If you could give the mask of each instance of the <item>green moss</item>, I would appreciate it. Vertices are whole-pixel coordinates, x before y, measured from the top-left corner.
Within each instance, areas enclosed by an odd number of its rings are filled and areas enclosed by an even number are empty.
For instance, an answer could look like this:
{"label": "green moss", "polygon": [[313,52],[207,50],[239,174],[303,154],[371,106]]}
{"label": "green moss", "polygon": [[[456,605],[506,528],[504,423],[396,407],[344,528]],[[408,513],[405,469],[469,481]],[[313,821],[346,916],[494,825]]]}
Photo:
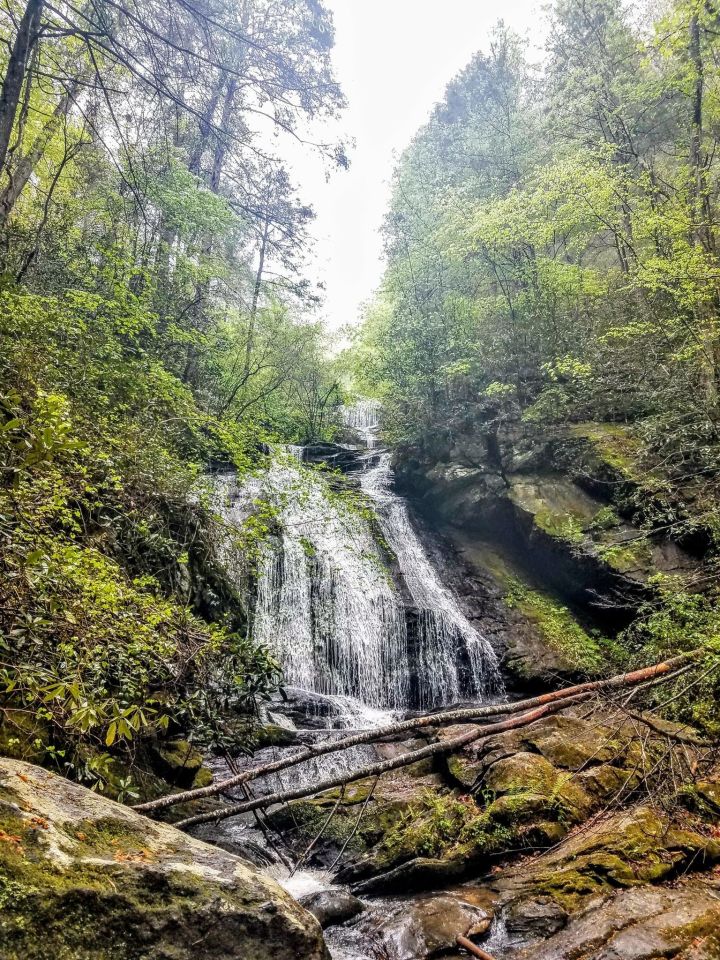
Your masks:
{"label": "green moss", "polygon": [[606,531],[615,528],[620,525],[620,519],[614,507],[608,505],[599,509],[593,518],[589,525],[589,529],[593,531]]}
{"label": "green moss", "polygon": [[591,445],[596,455],[601,461],[626,478],[632,480],[637,480],[637,464],[640,448],[640,441],[627,426],[618,424],[600,423],[584,423],[574,425],[570,431],[572,435],[586,439]]}
{"label": "green moss", "polygon": [[210,786],[214,779],[212,771],[209,767],[202,766],[195,775],[192,784],[192,788],[200,788]]}
{"label": "green moss", "polygon": [[248,727],[248,734],[251,734],[253,746],[257,749],[261,749],[272,746],[283,747],[292,745],[297,742],[297,735],[295,731],[288,729],[277,724],[264,724],[253,729],[252,732]]}
{"label": "green moss", "polygon": [[650,546],[645,538],[623,543],[610,544],[600,548],[599,554],[603,561],[621,574],[638,571],[649,572],[652,568],[652,554]]}
{"label": "green moss", "polygon": [[690,829],[679,829],[649,808],[640,808],[629,814],[622,814],[613,824],[570,841],[562,861],[547,864],[529,877],[534,893],[552,898],[564,908],[571,911],[577,910],[589,898],[618,888],[658,882],[673,876],[679,869],[686,869],[691,863],[695,867],[715,860],[720,854],[720,846]]}
{"label": "green moss", "polygon": [[589,635],[577,622],[567,608],[547,595],[532,589],[513,577],[509,585],[510,589],[505,599],[508,606],[516,608],[530,620],[538,626],[547,644],[566,659],[576,669],[589,672],[597,672],[602,668],[604,661],[603,651],[598,641]]}
{"label": "green moss", "polygon": [[79,856],[112,856],[120,849],[130,852],[138,851],[146,848],[148,843],[148,833],[132,826],[122,819],[107,818],[102,820],[88,821],[74,821],[63,825],[59,828],[72,840],[74,852]]}
{"label": "green moss", "polygon": [[546,510],[540,510],[534,516],[534,524],[542,531],[556,539],[572,544],[579,544],[584,540],[585,534],[581,519],[576,515],[569,513],[559,514]]}

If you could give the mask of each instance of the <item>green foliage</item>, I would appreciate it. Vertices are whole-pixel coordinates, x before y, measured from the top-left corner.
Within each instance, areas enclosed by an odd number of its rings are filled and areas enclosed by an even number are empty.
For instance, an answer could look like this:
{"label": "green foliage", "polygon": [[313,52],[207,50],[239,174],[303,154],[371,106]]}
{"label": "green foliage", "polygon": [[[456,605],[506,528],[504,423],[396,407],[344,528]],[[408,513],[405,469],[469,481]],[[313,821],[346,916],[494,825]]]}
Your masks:
{"label": "green foliage", "polygon": [[655,704],[664,708],[669,717],[698,726],[715,738],[720,731],[720,611],[716,594],[704,595],[690,591],[680,578],[664,575],[658,575],[653,579],[658,592],[657,598],[642,609],[638,618],[620,637],[620,642],[638,658],[649,658],[656,661],[690,650],[704,650],[702,663],[691,683],[684,680],[665,686],[654,693]]}
{"label": "green foliage", "polygon": [[[222,742],[221,714],[229,707],[247,713],[249,737],[257,698],[268,696],[280,680],[278,663],[248,639],[243,600],[218,563],[223,532],[213,511],[210,467],[221,466],[246,474],[262,465],[267,443],[332,436],[339,397],[333,363],[326,359],[325,331],[309,312],[318,300],[302,273],[311,210],[299,201],[280,157],[256,148],[254,124],[259,101],[276,131],[292,134],[315,118],[333,116],[343,101],[330,67],[331,22],[322,3],[302,4],[279,16],[266,0],[253,0],[247,8],[217,10],[217,44],[210,53],[194,19],[154,10],[152,37],[120,8],[90,31],[56,30],[46,5],[25,66],[21,97],[10,111],[11,149],[0,156],[0,699],[9,748],[71,769],[74,774],[132,797],[133,783],[115,771],[148,739],[184,732]],[[273,528],[273,507],[260,505],[236,539],[249,568]],[[0,27],[5,73],[20,13]],[[38,82],[37,65],[53,61],[64,79]],[[156,95],[149,110],[146,85],[154,76]],[[342,149],[327,145],[326,152],[342,162]]]}
{"label": "green foliage", "polygon": [[[654,25],[637,26],[628,6],[603,0],[556,0],[549,13],[548,55],[540,76],[525,59],[520,39],[498,26],[486,48],[448,85],[445,97],[399,159],[385,232],[389,259],[384,281],[354,345],[354,369],[360,388],[383,396],[390,435],[430,452],[439,431],[481,423],[491,439],[506,428],[510,437],[531,427],[548,436],[557,427],[596,423],[591,440],[609,464],[651,496],[660,485],[664,502],[683,505],[655,523],[680,533],[684,525],[716,526],[720,456],[720,331],[717,320],[717,200],[720,172],[717,145],[718,37],[710,10],[686,0],[674,0]],[[697,27],[697,50],[689,42],[693,24]],[[692,126],[699,110],[702,129]]]}
{"label": "green foliage", "polygon": [[575,669],[591,673],[599,672],[606,664],[608,653],[597,639],[584,630],[566,607],[544,594],[530,588],[517,579],[511,579],[505,600],[511,607],[515,607],[537,624],[546,642],[566,659]]}
{"label": "green foliage", "polygon": [[0,687],[3,705],[23,709],[48,726],[43,745],[47,759],[72,767],[77,775],[104,780],[98,759],[90,770],[77,752],[82,744],[126,750],[142,737],[162,734],[172,725],[193,726],[198,735],[218,736],[219,709],[230,698],[252,712],[254,697],[267,695],[279,677],[277,664],[226,624],[206,623],[189,609],[186,600],[173,589],[196,546],[190,524],[182,533],[178,522],[203,508],[192,503],[201,492],[201,461],[221,453],[246,470],[255,438],[200,411],[190,391],[144,349],[155,329],[152,315],[142,314],[133,298],[107,300],[71,292],[61,299],[5,292],[0,300],[0,330],[4,394],[0,400]]}

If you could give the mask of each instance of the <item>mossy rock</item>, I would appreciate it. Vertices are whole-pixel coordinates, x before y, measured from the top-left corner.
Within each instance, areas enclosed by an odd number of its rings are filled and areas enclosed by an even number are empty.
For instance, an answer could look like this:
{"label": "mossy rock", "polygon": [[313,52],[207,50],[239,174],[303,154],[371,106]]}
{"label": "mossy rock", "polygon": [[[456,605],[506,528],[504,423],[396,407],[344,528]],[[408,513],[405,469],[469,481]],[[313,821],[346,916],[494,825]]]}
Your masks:
{"label": "mossy rock", "polygon": [[[572,822],[580,822],[592,809],[592,800],[572,779],[570,774],[560,771],[541,755],[531,753],[519,752],[511,756],[496,761],[486,773],[483,779],[483,789],[505,800],[506,807],[509,797],[514,799],[520,816],[523,812],[523,805],[527,804],[524,815],[553,812],[557,814],[552,819],[562,818]],[[495,800],[487,810],[492,817]]]}
{"label": "mossy rock", "polygon": [[512,609],[516,609],[538,629],[545,643],[562,658],[567,670],[596,675],[605,665],[607,659],[600,642],[581,626],[567,607],[548,594],[530,587],[515,577],[510,582],[505,602]]}
{"label": "mossy rock", "polygon": [[276,883],[239,858],[187,836],[42,769],[19,761],[1,760],[0,769],[0,954],[4,960],[169,960],[196,960],[200,943],[203,958],[255,960],[327,960],[328,956],[317,922],[296,904]]}
{"label": "mossy rock", "polygon": [[523,895],[550,897],[569,913],[577,910],[591,897],[606,894],[614,889],[659,882],[686,871],[710,866],[720,858],[720,843],[687,825],[675,823],[662,813],[646,806],[619,813],[611,819],[569,838],[556,850],[539,858],[527,872],[522,884]]}
{"label": "mossy rock", "polygon": [[[472,744],[444,758],[449,777],[464,788],[471,790],[484,771],[486,765],[478,755],[476,744]],[[457,724],[441,728],[438,732],[438,740],[452,739],[475,729],[475,725],[469,724]]]}
{"label": "mossy rock", "polygon": [[642,478],[638,472],[637,464],[641,446],[641,442],[627,425],[597,422],[588,422],[574,425],[570,430],[571,435],[586,441],[598,462],[611,470],[617,477],[633,482],[639,482]]}
{"label": "mossy rock", "polygon": [[178,739],[158,742],[152,746],[152,756],[157,772],[170,783],[179,787],[190,787],[203,766],[203,757],[199,750],[187,740]]}
{"label": "mossy rock", "polygon": [[552,917],[558,906],[541,898],[513,903],[506,917],[508,930],[511,935],[521,931],[533,935],[551,934],[549,939],[519,953],[521,960],[599,960],[644,960],[673,957],[677,960],[716,960],[720,955],[720,900],[716,883],[693,879],[670,887],[635,886],[610,893],[596,900],[573,917],[562,911],[554,915],[560,920],[553,929],[543,930],[542,921]]}
{"label": "mossy rock", "polygon": [[252,731],[252,738],[255,749],[261,749],[271,747],[282,747],[291,746],[297,743],[297,732],[277,724],[268,723],[258,727]]}

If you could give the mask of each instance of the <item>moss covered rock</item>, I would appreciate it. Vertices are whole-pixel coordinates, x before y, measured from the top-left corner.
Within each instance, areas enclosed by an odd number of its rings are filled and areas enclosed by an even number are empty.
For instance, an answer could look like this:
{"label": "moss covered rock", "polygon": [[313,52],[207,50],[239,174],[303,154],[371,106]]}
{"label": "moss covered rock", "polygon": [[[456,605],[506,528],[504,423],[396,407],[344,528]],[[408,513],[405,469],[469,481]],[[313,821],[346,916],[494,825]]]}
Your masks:
{"label": "moss covered rock", "polygon": [[[679,823],[668,816],[647,806],[640,806],[617,814],[569,837],[555,850],[541,856],[533,863],[526,866],[521,878],[508,876],[510,892],[506,909],[511,923],[516,906],[532,901],[555,904],[571,915],[594,898],[607,895],[618,889],[658,883],[693,869],[706,869],[720,859],[720,844],[691,823]],[[498,883],[503,888],[503,878]]]}
{"label": "moss covered rock", "polygon": [[0,955],[5,960],[161,960],[190,958],[260,960],[326,960],[328,955],[317,922],[273,882],[241,859],[189,837],[164,824],[155,823],[122,806],[40,768],[18,761],[0,760]]}
{"label": "moss covered rock", "polygon": [[212,781],[212,775],[208,768],[203,767],[203,757],[199,750],[187,740],[178,739],[158,742],[152,749],[154,765],[160,775],[171,784],[182,788],[206,786]]}

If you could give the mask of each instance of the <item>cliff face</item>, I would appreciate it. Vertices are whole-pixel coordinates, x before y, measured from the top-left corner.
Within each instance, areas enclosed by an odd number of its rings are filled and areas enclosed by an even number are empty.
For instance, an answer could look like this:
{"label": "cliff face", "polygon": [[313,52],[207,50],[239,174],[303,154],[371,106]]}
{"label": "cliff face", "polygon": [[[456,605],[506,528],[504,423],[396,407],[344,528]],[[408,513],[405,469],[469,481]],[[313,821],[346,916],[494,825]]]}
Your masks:
{"label": "cliff face", "polygon": [[491,418],[480,416],[458,422],[419,445],[397,449],[395,461],[398,489],[409,498],[430,529],[442,536],[453,549],[461,572],[456,581],[472,603],[485,596],[485,615],[493,608],[486,630],[498,624],[496,639],[506,656],[506,668],[519,684],[554,683],[558,677],[593,672],[612,656],[612,645],[603,642],[633,621],[640,607],[654,595],[652,577],[656,574],[688,574],[698,568],[706,542],[701,529],[676,541],[666,535],[668,513],[674,518],[689,505],[667,504],[661,478],[638,475],[633,466],[637,442],[628,428],[614,424],[587,423],[544,432],[534,425],[512,424],[499,427]]}

